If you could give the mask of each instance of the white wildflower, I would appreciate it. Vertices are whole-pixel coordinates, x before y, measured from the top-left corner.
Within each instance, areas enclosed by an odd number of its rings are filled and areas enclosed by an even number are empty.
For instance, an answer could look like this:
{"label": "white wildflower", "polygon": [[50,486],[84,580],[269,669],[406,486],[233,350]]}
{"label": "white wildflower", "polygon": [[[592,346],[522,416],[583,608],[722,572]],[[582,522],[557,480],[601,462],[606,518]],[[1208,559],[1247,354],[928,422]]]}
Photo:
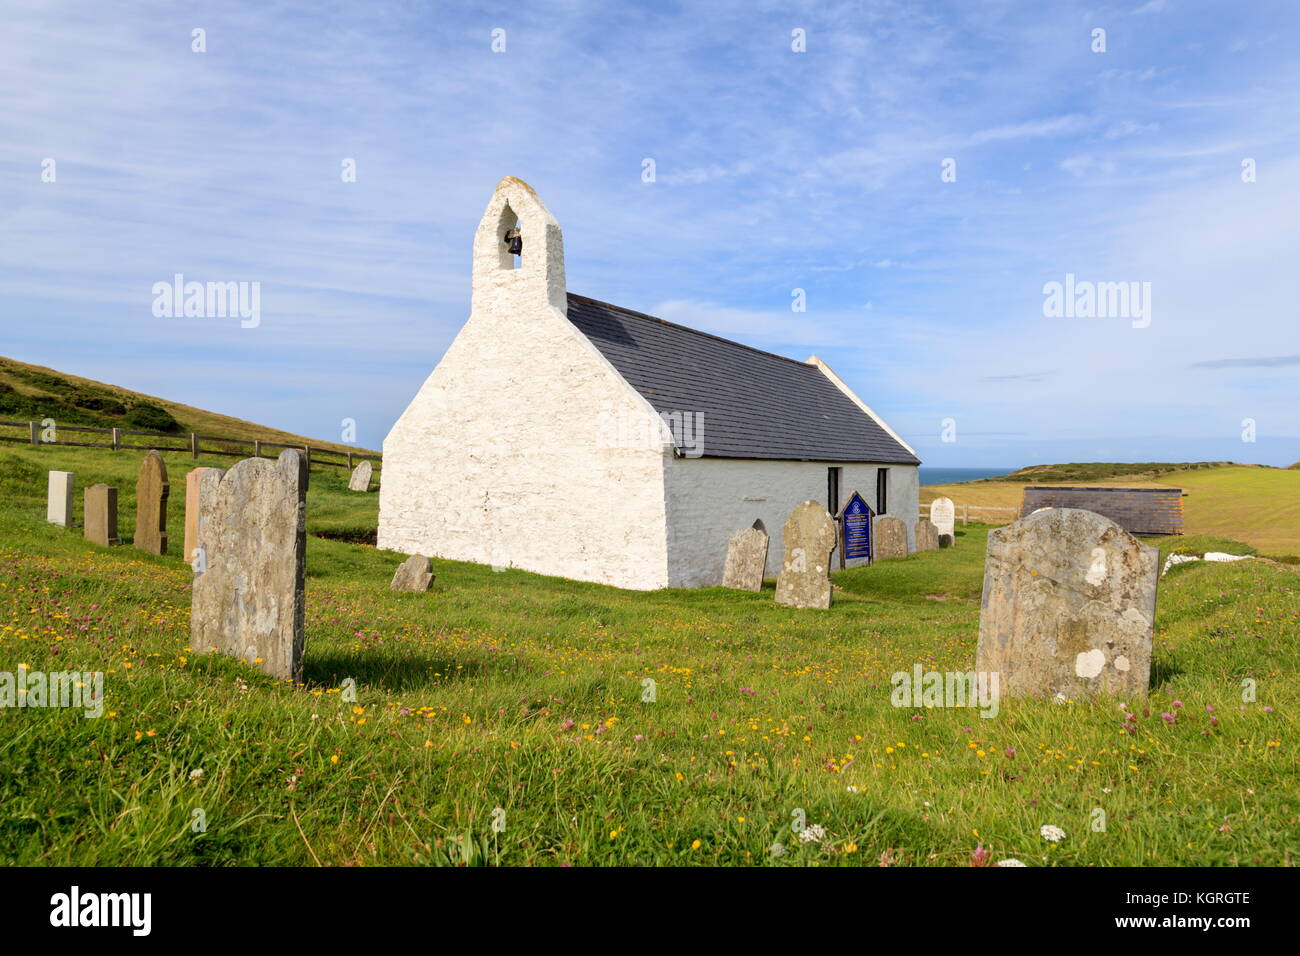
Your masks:
{"label": "white wildflower", "polygon": [[995,865],[999,867],[1025,867],[1026,864],[1014,858],[1009,858],[997,862]]}
{"label": "white wildflower", "polygon": [[799,832],[799,839],[805,843],[820,842],[824,837],[826,833],[825,829],[821,826],[817,824],[810,824]]}
{"label": "white wildflower", "polygon": [[1065,831],[1054,825],[1043,825],[1040,829],[1040,833],[1043,838],[1050,842],[1055,843],[1065,838]]}
{"label": "white wildflower", "polygon": [[190,771],[189,778],[192,781],[198,781],[204,774],[204,770],[201,768],[197,768]]}

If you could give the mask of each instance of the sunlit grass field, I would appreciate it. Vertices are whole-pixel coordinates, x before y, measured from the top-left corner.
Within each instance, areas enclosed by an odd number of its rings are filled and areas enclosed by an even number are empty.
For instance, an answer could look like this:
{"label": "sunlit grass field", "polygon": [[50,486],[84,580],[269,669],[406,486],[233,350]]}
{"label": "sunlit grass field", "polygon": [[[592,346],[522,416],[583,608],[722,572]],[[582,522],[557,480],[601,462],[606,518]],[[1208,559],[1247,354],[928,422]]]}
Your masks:
{"label": "sunlit grass field", "polygon": [[[1185,529],[1189,535],[1217,535],[1245,542],[1267,555],[1300,556],[1300,470],[1272,469],[1230,466],[1177,472],[1152,479],[1107,478],[1077,483],[1091,486],[1148,487],[1182,487],[1187,495],[1183,498]],[[922,488],[922,504],[944,495],[958,504],[1019,508],[1026,482],[980,481]]]}
{"label": "sunlit grass field", "polygon": [[[957,547],[835,574],[835,606],[824,612],[776,607],[770,581],[761,595],[714,589],[641,593],[439,560],[431,593],[392,594],[387,585],[402,555],[309,536],[305,686],[275,682],[234,660],[188,650],[190,569],[179,560],[186,458],[172,460],[171,556],[96,547],[44,521],[45,470],[75,470],[79,489],[100,479],[119,484],[122,539],[130,540],[137,454],[43,448],[0,452],[0,671],[104,670],[105,717],[58,709],[0,709],[0,860],[25,865],[968,865],[975,847],[1031,865],[1290,865],[1300,846],[1300,765],[1295,755],[1300,575],[1267,561],[1180,565],[1161,582],[1151,698],[1128,702],[1137,730],[1125,731],[1120,701],[1005,701],[993,720],[976,711],[892,707],[890,675],[896,671],[973,669],[986,528],[958,528]],[[345,492],[345,474],[313,470],[308,523],[315,531],[373,526],[376,497]],[[1066,831],[1058,844],[1039,835],[1044,824]],[[1256,682],[1256,700],[1243,702],[1244,680]],[[343,700],[346,680],[356,681],[356,701]]]}

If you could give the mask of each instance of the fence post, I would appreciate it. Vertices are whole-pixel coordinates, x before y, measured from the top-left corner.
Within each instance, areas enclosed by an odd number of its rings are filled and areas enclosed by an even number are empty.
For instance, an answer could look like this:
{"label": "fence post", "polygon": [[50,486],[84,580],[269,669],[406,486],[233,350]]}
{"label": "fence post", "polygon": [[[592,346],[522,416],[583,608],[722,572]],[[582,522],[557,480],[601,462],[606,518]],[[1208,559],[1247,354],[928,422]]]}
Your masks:
{"label": "fence post", "polygon": [[962,524],[967,526],[968,522],[968,518],[969,504],[963,504],[962,509]]}
{"label": "fence post", "polygon": [[350,473],[353,468],[353,454],[349,451],[347,454],[347,466]]}
{"label": "fence post", "polygon": [[254,440],[254,457],[261,458],[261,445],[260,440]]}
{"label": "fence post", "polygon": [[120,428],[114,427],[112,429],[112,446],[114,451],[121,450],[121,432]]}
{"label": "fence post", "polygon": [[311,465],[311,447],[305,445],[303,449],[308,469],[310,469]]}
{"label": "fence post", "polygon": [[29,427],[30,441],[33,446],[40,446],[39,436],[38,423],[34,421],[29,421]]}
{"label": "fence post", "polygon": [[199,436],[195,433],[190,433],[190,449],[192,458],[199,458]]}

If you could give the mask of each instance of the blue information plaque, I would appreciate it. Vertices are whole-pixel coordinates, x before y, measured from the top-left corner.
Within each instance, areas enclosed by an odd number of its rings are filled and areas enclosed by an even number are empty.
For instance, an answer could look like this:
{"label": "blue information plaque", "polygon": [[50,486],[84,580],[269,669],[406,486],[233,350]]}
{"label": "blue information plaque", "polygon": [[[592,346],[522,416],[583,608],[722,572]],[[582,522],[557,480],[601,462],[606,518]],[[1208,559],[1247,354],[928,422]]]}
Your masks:
{"label": "blue information plaque", "polygon": [[874,513],[857,492],[854,492],[843,509],[841,518],[844,528],[844,552],[846,560],[863,559],[873,559],[872,542],[872,521]]}

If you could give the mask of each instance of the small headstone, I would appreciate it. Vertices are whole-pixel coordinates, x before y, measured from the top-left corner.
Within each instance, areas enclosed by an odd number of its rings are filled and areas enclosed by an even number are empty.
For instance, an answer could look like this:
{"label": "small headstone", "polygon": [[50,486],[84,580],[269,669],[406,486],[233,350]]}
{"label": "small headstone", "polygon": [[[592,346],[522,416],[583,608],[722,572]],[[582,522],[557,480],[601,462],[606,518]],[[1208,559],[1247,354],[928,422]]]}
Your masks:
{"label": "small headstone", "polygon": [[1159,551],[1137,540],[1112,520],[1082,509],[1057,508],[1031,515],[989,533],[976,668],[981,673],[998,672],[1000,692],[1009,696],[1064,697],[1071,700],[1098,693],[1129,697],[1148,693]]}
{"label": "small headstone", "polygon": [[258,458],[242,460],[226,472],[210,468],[200,478],[198,527],[191,615],[191,645],[196,652],[219,651],[246,661],[276,678],[302,680],[305,544],[305,500],[308,482],[306,457],[294,449],[285,449],[276,461]]}
{"label": "small headstone", "polygon": [[939,537],[938,530],[932,522],[926,519],[919,519],[915,526],[916,551],[931,551],[939,549]]}
{"label": "small headstone", "polygon": [[941,497],[934,500],[930,506],[930,521],[936,526],[940,547],[951,547],[955,542],[954,526],[955,522],[955,506],[951,499],[945,497]]}
{"label": "small headstone", "polygon": [[434,578],[431,567],[430,558],[417,554],[411,556],[399,566],[394,575],[389,588],[395,591],[402,591],[421,592],[428,591]]}
{"label": "small headstone", "polygon": [[757,521],[754,527],[735,532],[730,538],[724,571],[723,587],[760,592],[765,574],[770,540],[769,536]]}
{"label": "small headstone", "polygon": [[152,449],[145,457],[140,468],[136,489],[136,521],[133,545],[137,548],[156,554],[167,554],[166,520],[169,485],[165,463],[158,451]]}
{"label": "small headstone", "polygon": [[795,508],[785,523],[783,531],[784,557],[776,588],[776,603],[793,607],[826,609],[831,605],[830,554],[836,544],[837,536],[834,520],[818,502],[806,501]]}
{"label": "small headstone", "polygon": [[372,476],[372,463],[368,460],[362,460],[353,470],[350,477],[348,488],[352,491],[369,492]]}
{"label": "small headstone", "polygon": [[908,549],[906,526],[901,519],[894,517],[881,517],[876,519],[874,527],[875,549],[875,560],[903,557],[907,557]]}
{"label": "small headstone", "polygon": [[117,489],[101,483],[88,487],[84,494],[84,536],[87,541],[106,547],[120,544],[117,531]]}
{"label": "small headstone", "polygon": [[75,473],[51,470],[48,474],[47,505],[47,521],[66,528],[73,526],[73,518],[75,491]]}
{"label": "small headstone", "polygon": [[193,563],[197,537],[200,510],[199,501],[202,474],[209,470],[206,466],[190,470],[186,476],[185,497],[184,558],[187,563]]}

